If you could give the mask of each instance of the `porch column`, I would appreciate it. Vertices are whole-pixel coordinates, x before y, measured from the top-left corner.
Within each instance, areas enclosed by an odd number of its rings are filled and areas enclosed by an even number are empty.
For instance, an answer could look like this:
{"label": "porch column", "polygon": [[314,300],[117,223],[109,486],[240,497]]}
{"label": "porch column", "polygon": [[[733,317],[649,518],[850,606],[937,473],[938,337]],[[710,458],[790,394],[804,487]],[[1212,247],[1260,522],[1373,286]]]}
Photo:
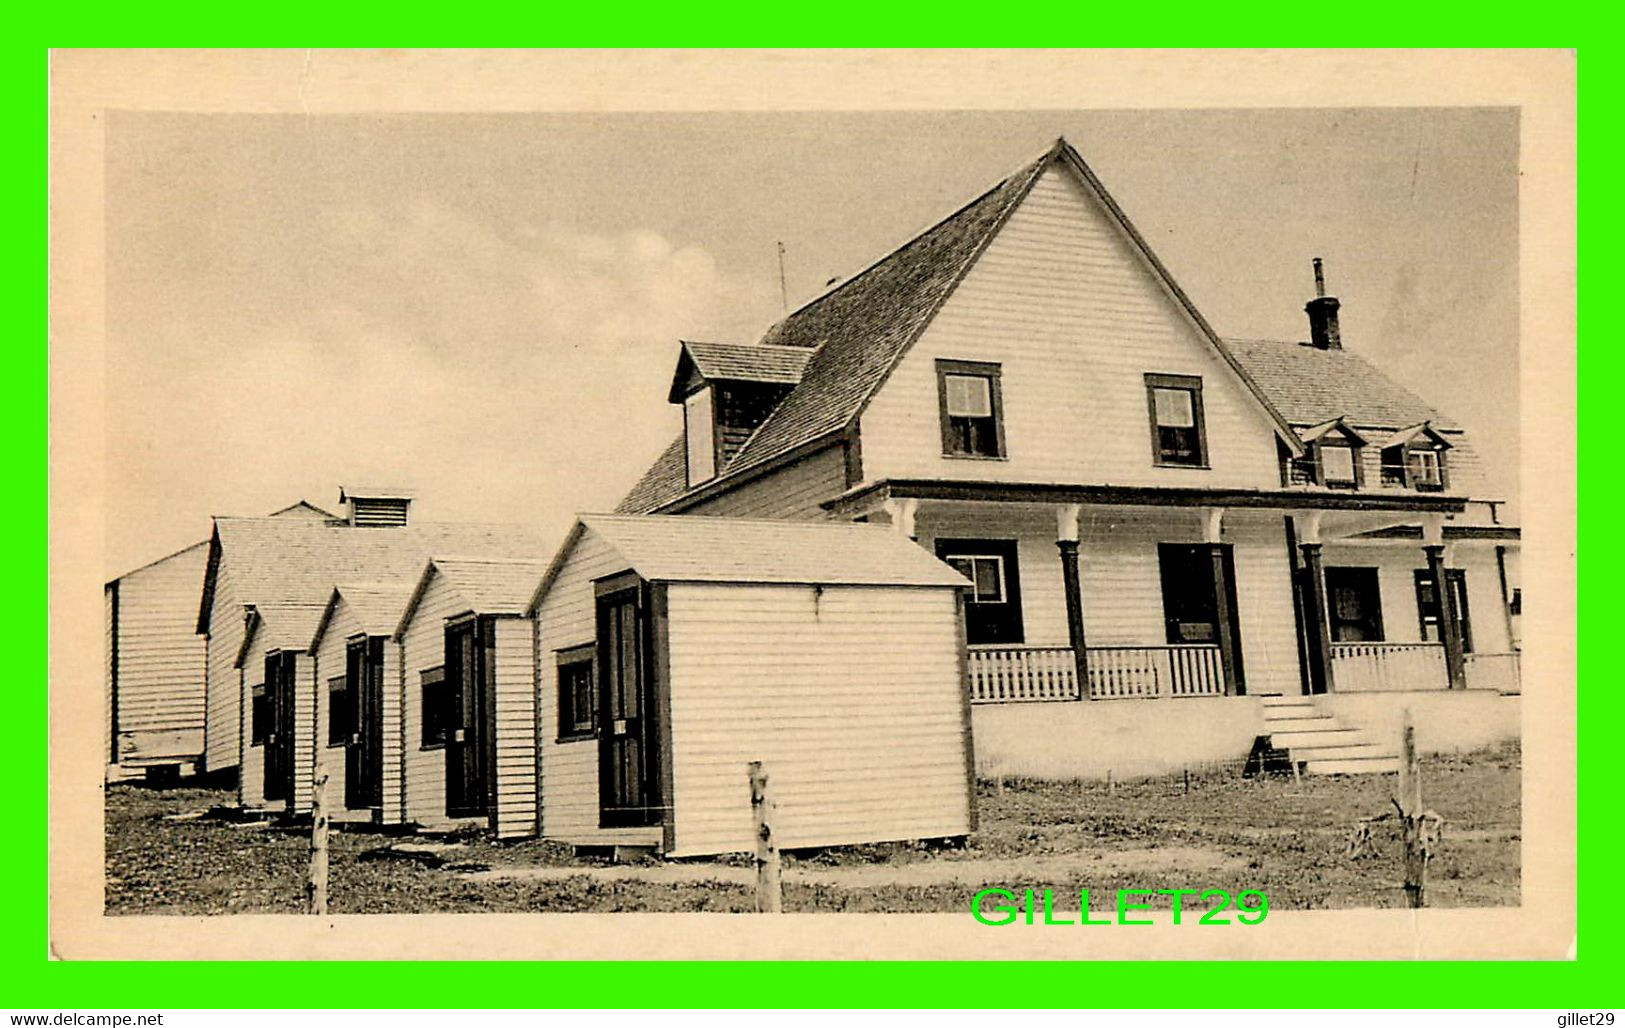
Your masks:
{"label": "porch column", "polygon": [[1090,696],[1085,632],[1081,591],[1081,578],[1079,556],[1079,523],[1082,505],[1069,504],[1056,507],[1057,545],[1060,554],[1070,645],[1072,649],[1078,685],[1078,700],[1087,700]]}
{"label": "porch column", "polygon": [[1314,511],[1303,516],[1300,522],[1303,530],[1300,545],[1303,561],[1303,594],[1310,687],[1312,693],[1330,693],[1335,687],[1322,560],[1322,544],[1320,534],[1320,512]]}
{"label": "porch column", "polygon": [[1233,630],[1229,596],[1230,589],[1222,541],[1223,508],[1209,508],[1202,511],[1204,541],[1208,547],[1212,564],[1212,575],[1215,597],[1215,613],[1217,640],[1226,695],[1240,695],[1246,690],[1237,672],[1240,663]]}
{"label": "porch column", "polygon": [[1423,548],[1439,602],[1440,616],[1440,637],[1444,646],[1448,685],[1449,689],[1466,689],[1465,664],[1458,612],[1456,608],[1454,593],[1447,580],[1446,546],[1440,541],[1433,541],[1429,526],[1425,525],[1424,532],[1428,539]]}
{"label": "porch column", "polygon": [[890,498],[885,501],[884,505],[893,526],[899,533],[912,540],[917,539],[915,524],[919,500],[912,498]]}

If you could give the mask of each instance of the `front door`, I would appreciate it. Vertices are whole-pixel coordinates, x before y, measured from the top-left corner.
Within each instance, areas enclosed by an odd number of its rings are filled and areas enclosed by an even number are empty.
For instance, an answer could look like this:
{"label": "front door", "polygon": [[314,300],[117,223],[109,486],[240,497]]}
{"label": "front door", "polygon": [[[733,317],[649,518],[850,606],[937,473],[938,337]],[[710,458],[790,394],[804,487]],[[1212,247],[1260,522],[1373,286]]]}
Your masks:
{"label": "front door", "polygon": [[446,753],[447,816],[452,817],[476,817],[489,815],[489,770],[491,762],[491,651],[494,647],[494,625],[489,618],[474,618],[449,627],[446,632],[445,681],[449,719]]}
{"label": "front door", "polygon": [[294,780],[295,704],[294,688],[297,670],[297,653],[277,652],[268,655],[265,662],[265,688],[270,711],[270,729],[265,742],[263,793],[267,801],[292,801]]}
{"label": "front door", "polygon": [[346,663],[347,692],[354,706],[354,718],[345,747],[345,806],[355,811],[382,806],[382,757],[383,735],[382,719],[384,638],[375,636],[349,642]]}
{"label": "front door", "polygon": [[1232,548],[1229,544],[1219,544],[1225,586],[1222,606],[1215,578],[1215,564],[1211,545],[1159,544],[1158,549],[1167,644],[1209,644],[1221,647],[1221,657],[1230,669],[1239,692],[1243,678],[1241,655],[1242,651]]}
{"label": "front door", "polygon": [[644,621],[639,589],[634,587],[603,594],[597,599],[598,707],[600,714],[599,751],[601,827],[643,826],[661,823],[661,808],[657,770],[656,720],[643,634]]}
{"label": "front door", "polygon": [[970,580],[974,586],[966,606],[966,636],[968,645],[1018,645],[1025,642],[1021,601],[1020,580],[1016,540],[938,539],[935,544],[936,555]]}
{"label": "front door", "polygon": [[1325,567],[1323,571],[1327,598],[1327,613],[1331,642],[1381,642],[1384,638],[1378,569],[1373,567]]}

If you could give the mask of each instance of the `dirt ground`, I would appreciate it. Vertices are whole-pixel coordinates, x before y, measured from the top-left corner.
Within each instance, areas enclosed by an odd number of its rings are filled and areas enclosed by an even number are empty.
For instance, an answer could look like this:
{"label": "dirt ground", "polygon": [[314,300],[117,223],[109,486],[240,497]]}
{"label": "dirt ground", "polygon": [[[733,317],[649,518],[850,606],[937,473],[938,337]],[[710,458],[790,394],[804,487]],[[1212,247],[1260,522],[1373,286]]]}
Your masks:
{"label": "dirt ground", "polygon": [[[785,908],[790,911],[964,911],[984,886],[1054,888],[1058,908],[1076,907],[1078,887],[1089,887],[1093,905],[1106,906],[1119,888],[1210,888],[1263,890],[1273,910],[1397,906],[1403,902],[1398,841],[1388,822],[1373,826],[1378,855],[1349,859],[1344,850],[1351,828],[1361,819],[1389,810],[1393,776],[1243,779],[1228,772],[1114,784],[1017,781],[979,784],[979,829],[962,849],[901,843],[785,855]],[[435,840],[345,828],[332,833],[329,909],[334,913],[577,911],[745,911],[752,908],[750,864],[745,858],[616,864],[546,841],[499,843],[478,834]],[[202,914],[299,911],[307,858],[308,825],[238,819],[220,810],[228,793],[189,786],[166,790],[115,784],[107,792],[107,911],[112,914]],[[1520,873],[1520,752],[1514,747],[1423,760],[1425,802],[1445,819],[1443,840],[1429,869],[1428,906],[1517,905]]]}

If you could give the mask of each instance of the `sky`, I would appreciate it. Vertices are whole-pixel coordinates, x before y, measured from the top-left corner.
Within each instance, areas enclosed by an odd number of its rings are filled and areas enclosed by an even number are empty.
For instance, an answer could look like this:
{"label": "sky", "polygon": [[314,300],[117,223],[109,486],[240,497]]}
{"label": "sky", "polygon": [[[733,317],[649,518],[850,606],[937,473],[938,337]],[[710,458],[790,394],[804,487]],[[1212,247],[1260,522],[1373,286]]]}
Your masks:
{"label": "sky", "polygon": [[1220,335],[1306,339],[1312,256],[1325,258],[1329,292],[1341,298],[1342,340],[1465,426],[1485,456],[1494,492],[1516,501],[1518,454],[1518,123],[1513,109],[1055,111],[924,113],[301,115],[113,113],[106,135],[108,497],[108,577],[207,537],[212,514],[265,514],[302,498],[335,511],[341,484],[402,484],[415,490],[414,518],[544,522],[562,536],[575,512],[611,509],[681,426],[666,397],[680,339],[754,342],[777,317],[891,250],[1066,135]]}

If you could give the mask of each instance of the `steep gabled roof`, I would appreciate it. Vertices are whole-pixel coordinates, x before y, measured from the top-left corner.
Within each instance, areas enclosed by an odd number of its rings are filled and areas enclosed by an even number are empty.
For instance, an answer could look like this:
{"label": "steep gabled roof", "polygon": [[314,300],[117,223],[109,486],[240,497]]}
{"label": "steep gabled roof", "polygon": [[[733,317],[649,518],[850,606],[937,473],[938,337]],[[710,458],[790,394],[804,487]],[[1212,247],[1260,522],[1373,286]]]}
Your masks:
{"label": "steep gabled roof", "polygon": [[1226,344],[1292,424],[1311,425],[1342,418],[1352,425],[1395,429],[1431,421],[1435,426],[1455,428],[1432,407],[1357,354],[1345,349],[1320,349],[1309,344],[1255,339],[1226,339]]}
{"label": "steep gabled roof", "polygon": [[968,580],[890,526],[840,522],[816,522],[649,515],[640,516],[587,514],[582,515],[537,588],[529,608],[533,613],[581,535],[588,530],[603,539],[643,578],[650,581],[791,584],[968,587]]}
{"label": "steep gabled roof", "polygon": [[1342,435],[1356,445],[1362,445],[1366,442],[1365,438],[1352,428],[1344,418],[1339,417],[1302,429],[1299,433],[1299,438],[1306,443],[1315,442],[1334,431]]}
{"label": "steep gabled roof", "polygon": [[268,515],[272,517],[304,517],[314,519],[333,519],[335,515],[304,500],[301,500]]}
{"label": "steep gabled roof", "polygon": [[409,601],[401,612],[393,631],[397,638],[402,637],[430,582],[437,575],[441,576],[466,605],[466,609],[482,615],[524,615],[548,565],[547,560],[539,556],[535,559],[517,559],[466,557],[435,557],[428,562],[416,582]]}
{"label": "steep gabled roof", "polygon": [[388,582],[344,583],[334,587],[310,642],[310,652],[316,652],[341,600],[357,619],[367,635],[391,635],[413,591],[412,583],[404,581]]}
{"label": "steep gabled roof", "polygon": [[248,623],[234,663],[235,667],[243,667],[248,656],[256,644],[262,643],[267,650],[308,651],[317,625],[323,617],[325,605],[306,603],[267,603],[254,606],[248,617]]}
{"label": "steep gabled roof", "polygon": [[[1245,367],[1230,354],[1079,155],[1064,138],[946,218],[775,324],[761,340],[767,346],[804,348],[813,351],[799,382],[705,489],[845,430],[860,414],[1048,166],[1061,160],[1086,182],[1175,302],[1251,393],[1288,447],[1297,452],[1302,444]],[[656,509],[688,492],[681,439],[663,454],[616,509],[635,514]]]}

